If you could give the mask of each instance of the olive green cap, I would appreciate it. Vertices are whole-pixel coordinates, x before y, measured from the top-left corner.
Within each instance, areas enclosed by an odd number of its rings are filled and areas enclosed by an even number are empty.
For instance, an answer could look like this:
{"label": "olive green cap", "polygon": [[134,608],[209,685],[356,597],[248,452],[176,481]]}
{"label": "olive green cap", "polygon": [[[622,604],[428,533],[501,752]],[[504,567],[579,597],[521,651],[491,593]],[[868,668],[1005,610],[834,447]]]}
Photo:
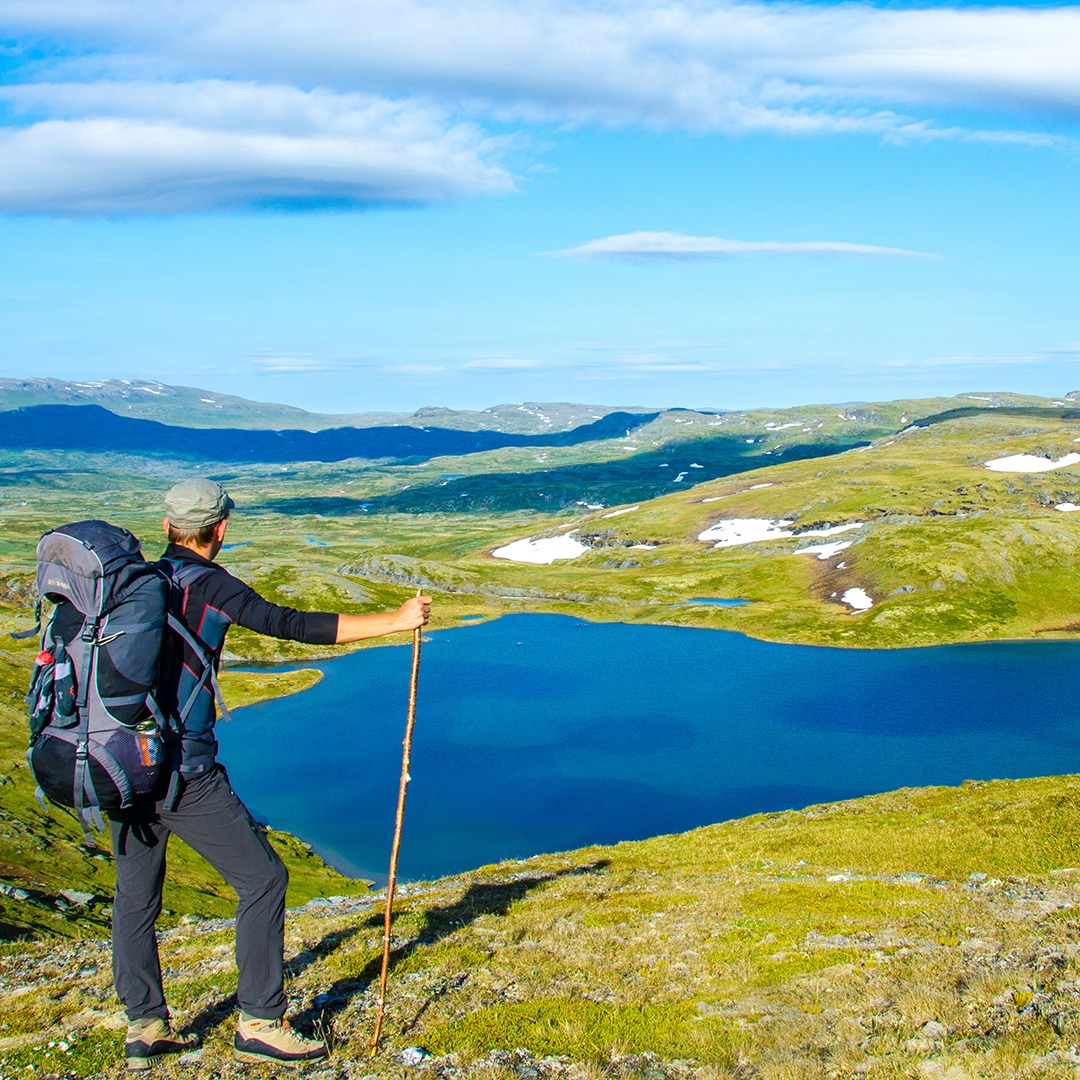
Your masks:
{"label": "olive green cap", "polygon": [[171,488],[164,498],[167,519],[175,528],[187,530],[197,529],[214,524],[226,517],[235,504],[226,491],[218,483],[205,479],[184,480]]}

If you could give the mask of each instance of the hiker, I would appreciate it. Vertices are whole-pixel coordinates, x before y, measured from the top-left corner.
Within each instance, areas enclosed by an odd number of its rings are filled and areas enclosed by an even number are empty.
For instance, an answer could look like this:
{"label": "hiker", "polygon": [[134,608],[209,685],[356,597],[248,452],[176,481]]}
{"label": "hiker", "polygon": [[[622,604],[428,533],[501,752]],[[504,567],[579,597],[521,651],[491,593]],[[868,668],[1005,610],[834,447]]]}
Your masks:
{"label": "hiker", "polygon": [[[198,687],[191,647],[178,636],[169,635],[158,701],[167,715],[179,716],[178,705],[197,689],[196,703],[179,732],[170,732],[168,785],[137,801],[132,809],[109,812],[117,881],[113,915],[113,966],[116,989],[129,1018],[125,1052],[129,1070],[145,1070],[160,1056],[197,1048],[199,1036],[174,1030],[169,1023],[156,942],[155,921],[161,910],[167,840],[174,832],[204,857],[238,893],[235,939],[240,1014],[233,1046],[241,1059],[294,1065],[328,1056],[326,1042],[301,1035],[284,1019],[287,1003],[283,987],[284,913],[288,871],[231,787],[225,770],[217,761],[213,728],[216,717],[213,679]],[[214,561],[222,547],[233,502],[222,486],[203,478],[178,483],[166,494],[164,527],[170,542],[159,565],[171,576],[180,619],[218,666],[228,626],[234,623],[262,634],[321,646],[415,630],[429,621],[431,597],[417,595],[392,612],[362,615],[301,612],[269,602]]]}

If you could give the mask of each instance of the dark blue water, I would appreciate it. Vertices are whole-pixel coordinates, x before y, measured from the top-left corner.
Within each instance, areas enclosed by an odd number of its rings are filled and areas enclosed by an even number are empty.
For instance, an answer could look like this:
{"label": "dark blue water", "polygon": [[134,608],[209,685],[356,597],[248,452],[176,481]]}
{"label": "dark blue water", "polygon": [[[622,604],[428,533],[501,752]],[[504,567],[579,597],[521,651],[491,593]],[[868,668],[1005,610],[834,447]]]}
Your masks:
{"label": "dark blue water", "polygon": [[[400,868],[403,878],[426,878],[512,857],[662,834],[756,812],[794,807],[908,786],[1074,772],[1080,769],[1080,709],[1074,692],[1080,643],[1046,641],[881,651],[846,650],[776,645],[717,630],[588,623],[561,616],[518,615],[432,634],[423,644],[418,708]],[[411,653],[406,646],[366,650],[321,665],[325,679],[305,694],[242,709],[231,724],[218,724],[223,758],[242,797],[273,825],[296,832],[345,869],[384,880],[393,830]]]}

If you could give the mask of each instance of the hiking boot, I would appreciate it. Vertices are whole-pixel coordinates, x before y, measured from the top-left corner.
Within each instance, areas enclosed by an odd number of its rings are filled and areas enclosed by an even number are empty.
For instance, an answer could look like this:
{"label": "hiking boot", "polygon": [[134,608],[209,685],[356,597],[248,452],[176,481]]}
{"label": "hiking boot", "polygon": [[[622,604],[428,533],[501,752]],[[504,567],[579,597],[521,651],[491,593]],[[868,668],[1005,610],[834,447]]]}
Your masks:
{"label": "hiking boot", "polygon": [[195,1033],[182,1034],[173,1030],[167,1020],[159,1017],[148,1017],[128,1023],[125,1049],[127,1068],[132,1071],[148,1071],[158,1059],[166,1054],[179,1053],[196,1049],[200,1046],[200,1037]]}
{"label": "hiking boot", "polygon": [[307,1062],[326,1058],[329,1052],[325,1042],[318,1039],[309,1039],[299,1034],[282,1018],[271,1020],[255,1018],[241,1012],[234,1044],[236,1056],[245,1061],[270,1062],[295,1067]]}

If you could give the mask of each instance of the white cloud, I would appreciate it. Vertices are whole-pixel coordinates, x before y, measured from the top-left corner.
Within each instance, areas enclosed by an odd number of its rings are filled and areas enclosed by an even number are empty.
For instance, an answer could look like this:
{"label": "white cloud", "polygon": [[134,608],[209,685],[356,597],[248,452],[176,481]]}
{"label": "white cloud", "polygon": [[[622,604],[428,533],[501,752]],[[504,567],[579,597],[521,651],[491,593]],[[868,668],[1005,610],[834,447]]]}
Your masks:
{"label": "white cloud", "polygon": [[173,86],[139,83],[45,84],[0,89],[0,98],[19,110],[50,112],[56,118],[0,129],[0,207],[9,211],[81,213],[178,212],[262,205],[359,205],[383,202],[427,202],[509,190],[513,183],[507,171],[489,161],[497,147],[472,125],[449,123],[444,112],[428,105],[275,86],[267,87],[210,80]]}
{"label": "white cloud", "polygon": [[965,108],[1074,110],[1080,101],[1080,70],[1075,60],[1080,31],[1078,8],[891,9],[859,4],[706,3],[702,0],[615,0],[601,5],[569,0],[230,0],[178,0],[149,4],[134,0],[0,0],[0,22],[11,32],[43,36],[79,50],[78,64],[85,66],[87,47],[98,63],[117,71],[143,70],[150,63],[181,78],[198,69],[237,78],[399,94],[421,92],[547,118],[675,124],[713,129],[811,125],[890,127],[903,122],[895,110],[931,104]]}
{"label": "white cloud", "polygon": [[787,136],[862,134],[891,141],[974,140],[1077,147],[1072,128],[1080,102],[1080,8],[895,8],[856,4],[739,3],[698,0],[234,0],[0,0],[0,25],[22,48],[21,85],[2,89],[11,121],[0,146],[5,162],[0,208],[70,212],[196,209],[277,201],[314,202],[424,201],[509,190],[513,182],[498,159],[499,148],[476,125],[492,122],[627,125],[721,133],[769,132]]}
{"label": "white cloud", "polygon": [[711,237],[701,237],[665,232],[635,232],[594,240],[574,248],[546,253],[554,256],[574,258],[622,257],[648,259],[693,259],[761,255],[898,257],[940,259],[938,255],[901,249],[832,241],[812,242],[745,241]]}

